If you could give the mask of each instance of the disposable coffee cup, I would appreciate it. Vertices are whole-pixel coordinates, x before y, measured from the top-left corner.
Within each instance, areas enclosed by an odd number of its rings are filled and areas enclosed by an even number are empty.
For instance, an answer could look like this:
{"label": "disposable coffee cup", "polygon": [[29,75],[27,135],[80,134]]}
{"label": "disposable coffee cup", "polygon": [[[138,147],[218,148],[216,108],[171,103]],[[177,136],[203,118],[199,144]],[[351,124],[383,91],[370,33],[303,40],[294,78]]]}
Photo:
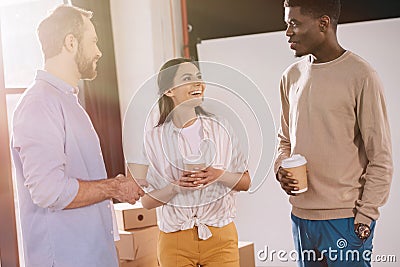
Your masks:
{"label": "disposable coffee cup", "polygon": [[299,184],[293,184],[293,186],[295,186],[299,188],[299,190],[295,191],[290,191],[293,193],[297,193],[296,194],[305,192],[308,190],[307,177],[307,169],[306,164],[307,166],[307,161],[305,157],[299,154],[296,154],[291,157],[283,160],[281,166],[282,168],[291,173],[292,173],[292,178],[297,180]]}
{"label": "disposable coffee cup", "polygon": [[194,172],[199,172],[205,169],[206,168],[206,164],[204,160],[201,156],[193,155],[192,155],[183,159],[184,166],[184,170],[186,171],[196,173]]}

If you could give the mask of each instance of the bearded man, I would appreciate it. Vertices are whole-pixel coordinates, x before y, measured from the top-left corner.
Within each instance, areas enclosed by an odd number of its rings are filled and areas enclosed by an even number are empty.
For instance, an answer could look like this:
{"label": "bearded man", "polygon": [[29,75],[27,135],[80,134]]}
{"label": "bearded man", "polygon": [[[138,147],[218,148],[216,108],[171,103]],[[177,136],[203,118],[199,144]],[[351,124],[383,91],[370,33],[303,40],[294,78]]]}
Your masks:
{"label": "bearded man", "polygon": [[58,7],[39,24],[38,34],[45,60],[44,70],[38,70],[34,81],[21,98],[13,117],[11,150],[15,167],[20,211],[24,254],[26,267],[72,266],[77,267],[107,267],[118,266],[118,262],[114,239],[117,234],[111,199],[115,198],[122,202],[135,203],[144,193],[133,179],[120,175],[108,180],[105,168],[98,137],[87,114],[80,104],[77,97],[78,89],[77,85],[80,79],[94,79],[96,75],[96,64],[102,54],[97,46],[98,39],[91,19],[93,13],[73,6],[63,5]]}

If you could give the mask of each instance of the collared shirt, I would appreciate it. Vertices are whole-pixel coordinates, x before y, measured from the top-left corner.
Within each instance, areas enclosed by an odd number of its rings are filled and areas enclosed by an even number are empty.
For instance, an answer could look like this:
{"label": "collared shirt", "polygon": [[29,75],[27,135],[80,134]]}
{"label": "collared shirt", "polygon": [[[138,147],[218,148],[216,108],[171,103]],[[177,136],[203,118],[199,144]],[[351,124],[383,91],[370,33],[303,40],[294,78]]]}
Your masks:
{"label": "collared shirt", "polygon": [[118,262],[114,242],[113,229],[112,206],[109,199],[92,205],[74,209],[63,209],[76,197],[79,187],[78,180],[99,180],[107,177],[98,137],[87,114],[78,101],[77,90],[63,81],[44,71],[38,71],[34,82],[26,91],[18,104],[13,116],[12,137],[12,155],[15,166],[22,232],[25,262],[27,267],[73,266],[78,267],[118,266]]}
{"label": "collared shirt", "polygon": [[[218,182],[215,183],[198,190],[189,190],[178,194],[165,205],[157,208],[160,230],[167,233],[198,227],[199,239],[208,239],[212,235],[207,226],[222,227],[232,222],[236,214],[234,191]],[[148,164],[150,168],[146,179],[150,186],[149,193],[153,190],[161,189],[168,185],[171,181],[175,181],[181,178],[184,167],[183,158],[193,154],[189,143],[172,122],[166,122],[161,126],[153,128],[146,134],[144,147],[145,154],[138,164]],[[236,173],[244,173],[247,169],[247,159],[239,148],[239,143],[227,121],[216,117],[199,117],[201,125],[203,139],[199,149],[206,165]]]}

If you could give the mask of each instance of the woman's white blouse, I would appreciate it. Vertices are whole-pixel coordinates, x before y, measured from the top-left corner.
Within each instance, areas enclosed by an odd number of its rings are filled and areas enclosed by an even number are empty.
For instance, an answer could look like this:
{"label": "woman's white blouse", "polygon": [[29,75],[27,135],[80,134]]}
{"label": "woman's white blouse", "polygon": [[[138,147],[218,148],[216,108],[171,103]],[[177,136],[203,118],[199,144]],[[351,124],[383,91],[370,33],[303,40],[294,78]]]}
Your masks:
{"label": "woman's white blouse", "polygon": [[[147,191],[150,195],[152,190],[162,189],[172,181],[180,180],[184,168],[183,159],[198,153],[207,165],[234,173],[244,173],[247,169],[247,157],[240,150],[239,142],[227,121],[214,116],[199,116],[197,121],[202,124],[199,128],[202,139],[199,147],[201,151],[194,151],[186,134],[182,134],[181,129],[175,127],[172,120],[152,129],[146,133],[142,159],[136,163],[149,165],[149,170],[146,179],[149,184]],[[222,227],[232,222],[236,215],[236,211],[234,191],[218,182],[213,183],[197,190],[188,190],[178,194],[166,204],[157,208],[157,212],[160,230],[167,233],[190,229],[197,225],[199,238],[208,239],[212,235],[207,226]]]}

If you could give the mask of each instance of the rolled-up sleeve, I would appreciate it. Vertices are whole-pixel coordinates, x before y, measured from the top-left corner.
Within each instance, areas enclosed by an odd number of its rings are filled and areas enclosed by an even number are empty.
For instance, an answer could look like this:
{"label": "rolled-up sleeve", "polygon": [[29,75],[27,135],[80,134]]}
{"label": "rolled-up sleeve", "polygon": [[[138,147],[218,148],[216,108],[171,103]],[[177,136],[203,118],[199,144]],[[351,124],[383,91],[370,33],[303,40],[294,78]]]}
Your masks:
{"label": "rolled-up sleeve", "polygon": [[65,172],[66,158],[64,150],[65,144],[65,131],[63,114],[61,109],[57,104],[42,98],[31,96],[33,97],[25,97],[19,108],[14,112],[13,127],[13,141],[12,146],[19,154],[22,165],[23,173],[25,180],[24,184],[29,190],[33,203],[43,208],[48,208],[54,210],[60,210],[64,208],[74,199],[78,192],[79,186],[78,180],[70,177],[66,177]]}

